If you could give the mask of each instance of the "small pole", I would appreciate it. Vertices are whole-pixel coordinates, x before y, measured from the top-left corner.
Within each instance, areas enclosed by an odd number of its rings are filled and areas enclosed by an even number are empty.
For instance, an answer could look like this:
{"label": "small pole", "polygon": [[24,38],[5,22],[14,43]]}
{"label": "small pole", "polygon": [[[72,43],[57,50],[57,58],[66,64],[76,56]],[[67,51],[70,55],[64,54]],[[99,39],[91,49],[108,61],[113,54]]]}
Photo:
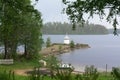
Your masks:
{"label": "small pole", "polygon": [[107,76],[107,71],[108,65],[106,63],[106,78]]}

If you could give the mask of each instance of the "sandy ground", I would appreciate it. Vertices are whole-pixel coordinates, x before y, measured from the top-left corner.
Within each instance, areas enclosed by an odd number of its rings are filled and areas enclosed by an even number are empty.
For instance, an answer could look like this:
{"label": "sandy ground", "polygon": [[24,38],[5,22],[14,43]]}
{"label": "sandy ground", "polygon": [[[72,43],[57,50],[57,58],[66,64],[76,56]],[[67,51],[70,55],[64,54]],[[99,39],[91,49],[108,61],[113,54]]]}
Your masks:
{"label": "sandy ground", "polygon": [[[31,74],[26,73],[34,70],[32,69],[17,69],[13,71],[15,72],[15,74],[23,76],[27,76]],[[45,68],[40,68],[41,71],[47,71],[49,69]]]}
{"label": "sandy ground", "polygon": [[[18,70],[14,70],[15,74],[23,76],[29,76],[29,74],[27,74],[27,72],[32,71],[34,70],[32,69],[16,69]],[[76,71],[71,72],[74,74],[79,74],[80,72],[80,74],[84,72]],[[39,70],[44,70],[48,71],[48,69],[46,68],[42,68]]]}
{"label": "sandy ground", "polygon": [[[45,48],[40,51],[40,53],[48,55],[46,54],[54,54],[52,53],[58,54],[60,50],[59,49],[60,45],[52,45],[51,47]],[[67,52],[71,51],[69,50],[69,46],[67,45],[61,45],[61,51],[62,51],[66,52],[63,50],[67,50]]]}
{"label": "sandy ground", "polygon": [[[23,76],[29,76],[29,74],[27,74],[27,72],[32,71],[34,70],[32,69],[16,69],[18,70],[14,70],[15,74]],[[71,73],[76,74],[80,74],[84,73],[84,69],[86,69],[84,67],[80,67],[78,68],[77,68]],[[48,71],[48,69],[46,68],[40,68],[40,70],[44,71]],[[106,70],[104,69],[98,69],[99,72],[104,72]],[[112,70],[108,70],[108,72],[110,71]]]}
{"label": "sandy ground", "polygon": [[18,70],[14,70],[15,74],[23,76],[27,76],[29,75],[25,72],[32,71],[34,69],[16,69]]}

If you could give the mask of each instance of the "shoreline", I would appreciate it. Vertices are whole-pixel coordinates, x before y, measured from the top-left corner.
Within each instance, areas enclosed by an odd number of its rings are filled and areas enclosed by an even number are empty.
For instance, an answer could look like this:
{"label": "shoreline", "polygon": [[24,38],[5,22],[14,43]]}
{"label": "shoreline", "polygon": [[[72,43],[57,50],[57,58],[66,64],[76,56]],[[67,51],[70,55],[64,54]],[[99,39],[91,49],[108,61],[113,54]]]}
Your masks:
{"label": "shoreline", "polygon": [[[52,55],[57,55],[64,54],[70,52],[74,50],[81,49],[86,49],[91,47],[87,44],[83,44],[77,43],[74,48],[70,48],[70,46],[65,44],[57,43],[53,43],[50,47],[46,48],[45,48],[41,51],[39,52],[41,53],[45,56]],[[76,64],[78,65],[73,64],[72,65],[74,68],[74,72],[77,72],[84,73],[85,69],[86,66],[90,66],[92,65],[80,65]],[[106,70],[105,66],[101,67],[103,68],[94,66],[96,69],[97,67],[98,72],[106,72]],[[107,71],[108,72],[112,71],[112,69],[108,68]],[[60,51],[59,47],[62,46],[62,47]]]}
{"label": "shoreline", "polygon": [[[92,65],[71,65],[74,67],[74,71],[77,72],[84,73],[85,71],[85,67],[88,66],[90,67]],[[110,72],[113,70],[108,68],[106,71],[106,68],[102,68],[94,66],[96,69],[97,67],[97,71],[100,72],[107,72],[105,71]]]}

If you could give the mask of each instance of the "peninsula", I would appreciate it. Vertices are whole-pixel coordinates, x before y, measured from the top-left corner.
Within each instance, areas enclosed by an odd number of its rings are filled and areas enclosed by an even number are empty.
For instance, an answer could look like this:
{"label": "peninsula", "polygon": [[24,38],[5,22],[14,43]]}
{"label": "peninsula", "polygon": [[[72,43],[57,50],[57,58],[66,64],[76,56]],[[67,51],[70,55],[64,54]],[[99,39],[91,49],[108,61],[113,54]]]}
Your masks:
{"label": "peninsula", "polygon": [[89,48],[91,47],[87,44],[80,44],[78,43],[73,46],[75,47],[71,47],[70,44],[64,44],[58,43],[54,43],[49,47],[45,48],[40,51],[41,54],[46,55],[55,54],[56,55],[66,53],[76,49],[82,49]]}

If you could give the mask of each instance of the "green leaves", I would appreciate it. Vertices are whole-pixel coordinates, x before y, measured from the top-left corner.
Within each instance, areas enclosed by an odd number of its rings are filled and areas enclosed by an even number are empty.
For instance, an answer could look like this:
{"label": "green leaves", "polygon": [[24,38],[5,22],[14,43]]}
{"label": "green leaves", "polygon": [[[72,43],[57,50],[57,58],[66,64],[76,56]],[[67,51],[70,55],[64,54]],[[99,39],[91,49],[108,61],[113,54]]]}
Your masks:
{"label": "green leaves", "polygon": [[[73,24],[78,23],[82,23],[86,20],[83,18],[84,14],[89,14],[89,17],[88,18],[92,17],[93,19],[94,14],[98,14],[100,18],[101,19],[102,19],[106,16],[107,16],[106,20],[109,22],[113,22],[114,32],[114,34],[118,33],[116,32],[117,26],[115,25],[119,24],[117,22],[116,16],[119,17],[120,15],[120,1],[118,0],[84,0],[86,1],[82,0],[79,0],[68,2],[65,0],[63,0],[63,3],[67,6],[65,10],[66,14],[68,15],[70,20]],[[105,13],[105,9],[106,9],[110,12],[107,13],[109,14]]]}
{"label": "green leaves", "polygon": [[70,42],[70,48],[74,48],[75,46],[75,44],[73,40]]}
{"label": "green leaves", "polygon": [[51,45],[51,41],[49,37],[48,36],[46,43],[46,47],[50,47]]}
{"label": "green leaves", "polygon": [[98,80],[99,74],[98,70],[97,72],[97,67],[96,69],[93,65],[91,66],[86,66],[85,69],[85,73],[76,75],[76,79],[79,80]]}
{"label": "green leaves", "polygon": [[[1,22],[0,29],[0,42],[5,44],[3,44],[5,48],[5,56],[9,54],[9,55],[17,53],[16,52],[18,44],[22,45],[26,45],[27,47],[26,49],[27,53],[31,54],[31,53],[33,54],[38,53],[38,52],[41,48],[42,43],[42,39],[39,37],[43,36],[41,34],[42,21],[40,12],[38,12],[35,8],[34,10],[34,6],[31,5],[31,1],[29,0],[0,0],[0,24]],[[12,58],[10,57],[4,57],[7,58]]]}
{"label": "green leaves", "polygon": [[114,79],[115,80],[120,80],[120,69],[115,67],[114,68],[113,66],[112,71],[111,73]]}
{"label": "green leaves", "polygon": [[119,35],[117,33],[117,27],[118,21],[117,23],[116,17],[113,22],[114,30],[113,34],[115,35]]}

